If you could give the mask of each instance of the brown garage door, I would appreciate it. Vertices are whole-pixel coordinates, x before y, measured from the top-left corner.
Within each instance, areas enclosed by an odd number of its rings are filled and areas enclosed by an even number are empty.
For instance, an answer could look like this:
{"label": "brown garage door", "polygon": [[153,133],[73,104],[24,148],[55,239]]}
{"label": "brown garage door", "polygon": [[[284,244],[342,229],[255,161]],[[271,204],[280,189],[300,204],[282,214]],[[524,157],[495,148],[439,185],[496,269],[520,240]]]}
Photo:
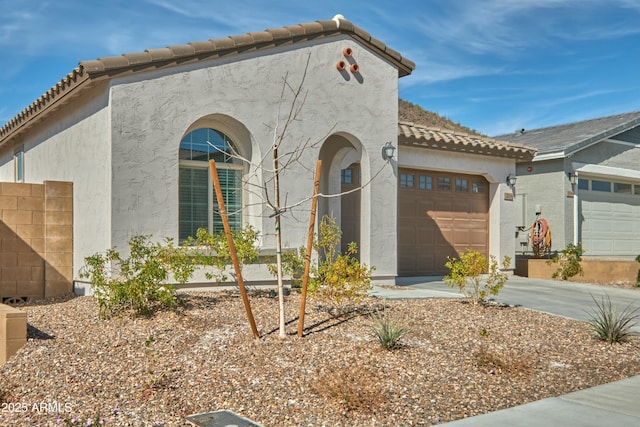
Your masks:
{"label": "brown garage door", "polygon": [[408,169],[399,170],[398,211],[398,275],[405,276],[442,275],[449,273],[444,265],[448,257],[454,257],[467,248],[477,250],[487,257],[488,250],[489,211],[488,184],[485,178],[478,176]]}

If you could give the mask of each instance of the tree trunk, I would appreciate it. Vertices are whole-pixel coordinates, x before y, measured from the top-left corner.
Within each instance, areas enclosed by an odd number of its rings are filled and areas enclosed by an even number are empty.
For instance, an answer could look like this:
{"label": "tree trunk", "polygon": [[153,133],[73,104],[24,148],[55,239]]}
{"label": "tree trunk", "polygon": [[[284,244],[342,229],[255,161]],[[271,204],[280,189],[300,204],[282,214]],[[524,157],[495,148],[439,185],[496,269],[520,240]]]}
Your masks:
{"label": "tree trunk", "polygon": [[285,323],[284,296],[283,276],[282,267],[282,255],[281,234],[280,205],[279,182],[278,151],[276,145],[273,150],[274,170],[274,179],[275,217],[276,258],[277,280],[279,307],[279,338],[282,339],[286,338]]}

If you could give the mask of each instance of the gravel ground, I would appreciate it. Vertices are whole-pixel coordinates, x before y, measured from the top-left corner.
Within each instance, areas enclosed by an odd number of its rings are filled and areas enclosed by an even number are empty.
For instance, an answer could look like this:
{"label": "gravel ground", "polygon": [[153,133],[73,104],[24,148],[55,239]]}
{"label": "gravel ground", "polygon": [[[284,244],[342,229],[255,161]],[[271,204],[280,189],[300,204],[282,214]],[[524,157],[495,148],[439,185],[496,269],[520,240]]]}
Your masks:
{"label": "gravel ground", "polygon": [[[56,420],[100,415],[108,426],[186,426],[185,415],[228,409],[268,427],[283,426],[404,426],[431,425],[489,412],[610,382],[640,373],[640,336],[620,345],[609,345],[595,340],[584,323],[513,307],[472,305],[459,300],[392,300],[367,299],[359,310],[339,319],[332,317],[312,300],[307,303],[305,339],[296,338],[299,298],[295,293],[286,298],[289,337],[281,341],[277,336],[277,299],[262,293],[251,294],[252,309],[263,338],[253,341],[240,296],[236,294],[184,293],[182,308],[141,319],[99,319],[93,297],[72,297],[22,306],[28,312],[29,334],[28,344],[0,369],[0,400],[4,390],[0,425],[39,426],[56,425]],[[387,315],[410,324],[411,329],[399,350],[384,351],[373,338],[371,312],[384,307]]]}

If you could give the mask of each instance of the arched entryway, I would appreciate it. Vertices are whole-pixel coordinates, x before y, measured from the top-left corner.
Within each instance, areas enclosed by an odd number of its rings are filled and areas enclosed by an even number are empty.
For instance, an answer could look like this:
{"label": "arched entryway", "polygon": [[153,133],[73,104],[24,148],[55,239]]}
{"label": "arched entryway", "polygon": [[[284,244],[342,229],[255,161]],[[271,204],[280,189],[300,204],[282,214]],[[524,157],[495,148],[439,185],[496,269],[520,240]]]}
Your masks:
{"label": "arched entryway", "polygon": [[358,255],[360,259],[367,259],[369,255],[369,233],[363,232],[369,225],[368,217],[362,216],[361,212],[368,211],[370,196],[369,186],[359,189],[362,184],[368,182],[370,178],[370,173],[368,157],[360,142],[350,134],[333,134],[325,141],[320,151],[319,159],[323,162],[320,186],[320,192],[328,197],[320,197],[318,205],[318,222],[325,215],[335,218],[343,233],[341,245],[341,249],[344,253],[349,242],[354,242],[358,245],[359,251]]}

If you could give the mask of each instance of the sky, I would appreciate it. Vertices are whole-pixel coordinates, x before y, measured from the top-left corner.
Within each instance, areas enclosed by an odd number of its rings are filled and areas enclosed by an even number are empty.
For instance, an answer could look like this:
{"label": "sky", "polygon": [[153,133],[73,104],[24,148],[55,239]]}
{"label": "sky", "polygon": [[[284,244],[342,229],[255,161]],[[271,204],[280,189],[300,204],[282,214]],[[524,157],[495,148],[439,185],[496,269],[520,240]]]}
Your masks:
{"label": "sky", "polygon": [[0,126],[7,122],[78,66],[79,61],[221,37],[327,19],[340,14],[416,64],[415,72],[400,79],[399,97],[490,136],[505,134],[520,129],[532,129],[640,110],[640,0],[318,0],[240,0],[228,1],[206,0],[0,0]]}

